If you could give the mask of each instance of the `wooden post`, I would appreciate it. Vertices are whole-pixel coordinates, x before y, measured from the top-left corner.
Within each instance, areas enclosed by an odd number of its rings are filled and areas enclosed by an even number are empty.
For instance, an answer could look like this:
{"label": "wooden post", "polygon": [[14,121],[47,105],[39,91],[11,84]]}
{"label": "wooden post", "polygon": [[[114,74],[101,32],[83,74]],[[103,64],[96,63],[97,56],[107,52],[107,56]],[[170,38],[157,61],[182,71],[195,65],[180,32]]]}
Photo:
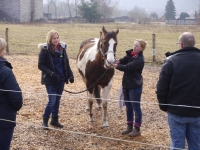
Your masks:
{"label": "wooden post", "polygon": [[153,32],[152,37],[152,50],[153,62],[157,61],[156,60],[155,58],[156,54],[156,36]]}
{"label": "wooden post", "polygon": [[8,28],[6,28],[5,34],[7,45],[6,49],[6,53],[9,54],[9,48],[8,35]]}

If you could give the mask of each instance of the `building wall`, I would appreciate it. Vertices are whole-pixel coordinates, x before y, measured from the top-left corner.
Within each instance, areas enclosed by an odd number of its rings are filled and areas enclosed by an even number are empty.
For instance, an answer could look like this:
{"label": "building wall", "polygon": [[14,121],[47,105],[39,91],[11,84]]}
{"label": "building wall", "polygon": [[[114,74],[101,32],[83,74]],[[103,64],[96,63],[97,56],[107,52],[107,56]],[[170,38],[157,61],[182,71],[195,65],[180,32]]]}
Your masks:
{"label": "building wall", "polygon": [[34,20],[38,20],[42,18],[43,18],[43,0],[35,0],[35,5],[34,12],[35,10],[34,16]]}
{"label": "building wall", "polygon": [[[9,16],[11,17],[5,19],[15,22],[33,22],[35,21],[43,18],[43,0],[0,0],[0,10],[4,12]],[[1,17],[2,19],[2,16]]]}
{"label": "building wall", "polygon": [[20,22],[30,22],[31,20],[31,0],[20,0]]}
{"label": "building wall", "polygon": [[19,0],[21,1],[20,10],[20,22],[33,22],[35,21],[43,18],[43,1],[41,0]]}
{"label": "building wall", "polygon": [[9,17],[8,20],[11,20],[15,22],[15,21],[19,22],[20,20],[20,16],[19,18],[20,14],[20,0],[0,0],[0,9],[6,13],[7,13]]}

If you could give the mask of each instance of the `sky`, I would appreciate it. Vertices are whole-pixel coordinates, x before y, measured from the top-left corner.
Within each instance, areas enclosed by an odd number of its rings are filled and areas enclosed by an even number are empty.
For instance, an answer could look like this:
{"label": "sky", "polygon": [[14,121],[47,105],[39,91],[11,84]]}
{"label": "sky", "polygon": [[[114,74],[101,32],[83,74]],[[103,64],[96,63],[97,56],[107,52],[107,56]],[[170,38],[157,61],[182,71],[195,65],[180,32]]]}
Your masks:
{"label": "sky", "polygon": [[[148,12],[155,12],[159,14],[164,14],[165,8],[166,5],[168,0],[112,0],[116,2],[118,2],[118,9],[125,10],[130,10],[136,6],[144,9]],[[200,1],[200,0],[173,0],[176,10],[177,14],[180,14],[181,12],[194,13],[195,11],[199,11]],[[48,0],[43,0],[44,3],[47,3]],[[73,0],[69,0],[72,1],[73,3]],[[60,0],[63,1],[65,0]]]}
{"label": "sky", "polygon": [[[120,10],[122,8],[127,9],[129,10],[135,6],[137,6],[141,8],[146,9],[148,11],[153,11],[157,12],[157,11],[161,12],[162,10],[164,13],[165,7],[166,5],[168,0],[119,0],[119,6]],[[200,0],[173,0],[176,10],[177,13],[184,12],[190,12],[199,11],[200,1]]]}

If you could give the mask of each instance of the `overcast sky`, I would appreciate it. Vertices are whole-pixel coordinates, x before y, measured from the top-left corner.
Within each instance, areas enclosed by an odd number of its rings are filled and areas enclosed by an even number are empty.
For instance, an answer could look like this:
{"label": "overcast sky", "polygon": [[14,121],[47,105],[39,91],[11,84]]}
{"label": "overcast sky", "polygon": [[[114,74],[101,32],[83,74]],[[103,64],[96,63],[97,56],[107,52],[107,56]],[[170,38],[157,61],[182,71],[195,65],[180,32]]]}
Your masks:
{"label": "overcast sky", "polygon": [[[166,4],[168,0],[112,0],[118,2],[118,9],[124,10],[122,9],[130,10],[135,6],[137,6],[141,8],[145,9],[149,12],[158,12],[156,13],[160,14],[164,13]],[[186,12],[190,13],[192,12],[199,11],[200,1],[200,0],[173,0],[174,4],[175,5],[177,14],[180,14],[182,12]],[[43,0],[45,4],[48,0]],[[72,1],[73,3],[73,0],[69,0]],[[63,1],[65,0],[60,0]]]}
{"label": "overcast sky", "polygon": [[[119,5],[121,8],[130,9],[136,6],[146,9],[149,11],[164,11],[168,0],[119,0]],[[197,11],[199,10],[200,0],[173,0],[177,12],[184,12]]]}

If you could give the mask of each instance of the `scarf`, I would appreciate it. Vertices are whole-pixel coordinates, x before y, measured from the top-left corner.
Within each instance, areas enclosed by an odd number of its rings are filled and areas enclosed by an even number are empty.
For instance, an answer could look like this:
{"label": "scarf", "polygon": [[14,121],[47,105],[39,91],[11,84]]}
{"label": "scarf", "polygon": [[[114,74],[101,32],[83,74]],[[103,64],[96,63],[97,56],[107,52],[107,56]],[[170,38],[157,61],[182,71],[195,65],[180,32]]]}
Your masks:
{"label": "scarf", "polygon": [[132,50],[131,55],[133,57],[135,57],[139,54],[137,53],[133,51]]}
{"label": "scarf", "polygon": [[56,47],[51,44],[48,45],[49,49],[49,50],[52,56],[57,57],[63,57],[63,49],[61,45],[59,43]]}

